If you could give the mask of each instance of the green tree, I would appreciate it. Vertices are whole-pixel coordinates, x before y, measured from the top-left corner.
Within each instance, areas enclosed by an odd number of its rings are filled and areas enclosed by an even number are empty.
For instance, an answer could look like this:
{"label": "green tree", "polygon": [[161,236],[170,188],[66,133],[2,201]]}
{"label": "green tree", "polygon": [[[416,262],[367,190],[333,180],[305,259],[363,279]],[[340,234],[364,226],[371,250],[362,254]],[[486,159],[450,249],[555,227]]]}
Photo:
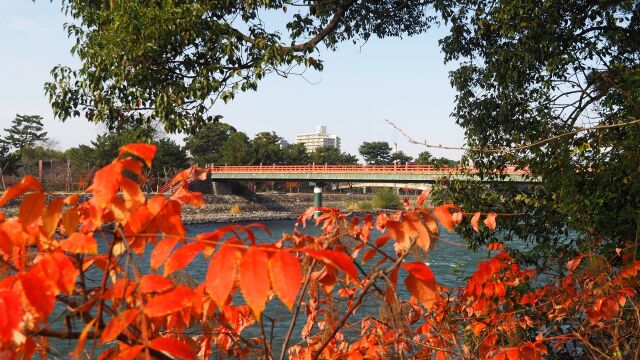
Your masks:
{"label": "green tree", "polygon": [[283,150],[283,163],[287,165],[302,165],[310,163],[310,158],[305,145],[303,144],[292,144],[287,146]]}
{"label": "green tree", "polygon": [[313,163],[317,164],[340,165],[354,165],[358,163],[358,159],[353,155],[343,152],[341,152],[338,148],[329,146],[324,146],[316,148],[310,155],[310,158]]}
{"label": "green tree", "polygon": [[153,142],[157,145],[157,150],[156,155],[152,164],[152,171],[156,177],[171,175],[189,166],[187,154],[185,148],[179,145],[173,140],[166,138],[161,138]]}
{"label": "green tree", "polygon": [[239,131],[234,133],[229,136],[223,145],[220,150],[221,154],[221,164],[228,165],[248,165],[251,161],[251,143],[249,137],[244,133]]}
{"label": "green tree", "polygon": [[190,152],[191,156],[195,162],[201,165],[210,164],[222,165],[222,156],[221,149],[230,136],[238,131],[233,126],[217,121],[213,121],[205,125],[203,129],[192,135],[185,137],[185,143],[186,149]]}
{"label": "green tree", "polygon": [[[11,175],[17,175],[20,167],[20,156],[16,153],[10,151],[10,146],[2,142],[0,142],[0,176]],[[4,181],[3,184],[4,187]]]}
{"label": "green tree", "polygon": [[[91,121],[106,123],[109,129],[116,129],[120,123],[148,124],[158,119],[168,132],[201,130],[206,123],[220,117],[207,114],[217,100],[230,101],[240,91],[257,90],[258,82],[271,72],[285,73],[295,65],[321,70],[323,64],[312,55],[323,46],[334,50],[339,42],[350,40],[364,42],[373,36],[383,37],[418,34],[427,30],[435,15],[427,9],[430,3],[421,1],[398,4],[398,0],[366,1],[317,1],[291,6],[288,2],[278,1],[244,2],[240,1],[131,1],[63,1],[63,11],[74,19],[66,27],[75,42],[73,52],[81,62],[81,68],[75,70],[61,65],[52,69],[53,79],[45,87],[56,116],[63,121],[83,115]],[[262,20],[266,13],[272,19],[284,19],[282,24],[266,23]]]}
{"label": "green tree", "polygon": [[415,163],[419,165],[429,165],[433,164],[433,157],[431,153],[427,151],[424,151],[419,153],[417,158],[416,159]]}
{"label": "green tree", "polygon": [[83,144],[67,149],[64,154],[65,158],[69,160],[69,165],[75,172],[81,171],[85,171],[89,172],[95,167],[97,162],[95,158],[94,149],[93,147]]}
{"label": "green tree", "polygon": [[391,148],[387,142],[379,141],[373,142],[364,142],[359,148],[359,152],[363,157],[366,163],[367,164],[384,165],[390,163],[391,155]]}
{"label": "green tree", "polygon": [[390,161],[390,163],[402,164],[406,164],[412,162],[413,158],[402,151],[398,151],[391,154]]}
{"label": "green tree", "polygon": [[[529,199],[529,204],[553,205],[565,223],[557,226],[576,230],[577,243],[593,247],[595,238],[611,251],[622,242],[640,237],[640,140],[640,124],[620,126],[640,117],[640,3],[625,1],[596,2],[512,0],[493,2],[462,0],[442,14],[451,27],[450,34],[441,41],[446,60],[455,63],[457,67],[451,74],[451,81],[458,93],[454,116],[464,130],[469,147],[491,149],[525,145],[520,151],[474,151],[466,155],[486,176],[508,164],[529,168],[535,175],[544,178],[543,191],[518,194]],[[606,126],[598,131],[577,131],[579,126]],[[553,137],[564,133],[568,136]],[[539,145],[527,146],[541,141]]]}
{"label": "green tree", "polygon": [[282,163],[283,158],[283,152],[281,148],[281,142],[282,138],[278,136],[275,132],[262,132],[255,135],[255,137],[251,140],[252,158],[252,164],[257,165],[269,165]]}
{"label": "green tree", "polygon": [[382,188],[377,190],[375,195],[372,201],[373,206],[378,209],[400,209],[402,206],[402,202],[394,189],[390,188]]}
{"label": "green tree", "polygon": [[47,133],[43,128],[42,117],[38,115],[21,115],[17,114],[14,119],[10,128],[4,129],[7,134],[3,140],[3,142],[17,150],[20,151],[24,148],[33,147],[44,144],[47,140]]}

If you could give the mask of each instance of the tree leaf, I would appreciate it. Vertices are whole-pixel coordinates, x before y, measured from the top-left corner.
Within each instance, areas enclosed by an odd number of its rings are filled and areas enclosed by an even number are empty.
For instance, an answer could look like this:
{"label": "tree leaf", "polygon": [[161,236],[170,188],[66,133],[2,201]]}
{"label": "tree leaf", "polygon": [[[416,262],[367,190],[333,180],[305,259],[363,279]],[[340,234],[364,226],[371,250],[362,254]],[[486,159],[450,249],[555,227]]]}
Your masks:
{"label": "tree leaf", "polygon": [[120,159],[124,154],[129,153],[138,157],[144,160],[145,164],[150,168],[152,164],[152,161],[155,156],[157,150],[157,146],[152,144],[138,143],[132,143],[120,147],[120,152],[118,156]]}
{"label": "tree leaf", "polygon": [[44,235],[48,238],[54,234],[58,224],[62,216],[62,209],[65,201],[61,198],[56,198],[51,201],[45,210],[43,217],[43,223]]}
{"label": "tree leaf", "polygon": [[42,192],[43,190],[42,186],[36,178],[30,175],[27,175],[18,183],[14,185],[7,188],[0,199],[0,207],[5,205],[8,201],[12,199],[22,195],[28,191],[35,191]]}
{"label": "tree leaf", "polygon": [[430,193],[430,189],[426,189],[422,191],[417,200],[417,203],[419,207],[422,207],[423,204],[428,197]]}
{"label": "tree leaf", "polygon": [[164,275],[165,277],[177,270],[181,269],[191,263],[196,256],[205,248],[206,244],[199,242],[194,242],[184,245],[179,248],[169,257],[164,266]]}
{"label": "tree leaf", "polygon": [[157,295],[149,300],[144,308],[144,312],[147,316],[152,317],[165,316],[176,312],[191,306],[193,302],[195,295],[193,290],[185,286],[177,286],[176,288],[165,293]]}
{"label": "tree leaf", "polygon": [[445,204],[440,206],[439,206],[434,209],[433,214],[438,221],[450,232],[454,227],[453,217],[449,209],[456,209],[456,206],[451,204]]}
{"label": "tree leaf", "polygon": [[60,245],[63,250],[73,253],[82,254],[97,254],[97,242],[93,236],[82,233],[76,232],[71,234],[68,238],[61,241]]}
{"label": "tree leaf", "polygon": [[140,281],[139,288],[140,293],[162,292],[174,286],[173,281],[157,274],[147,274],[142,277]]}
{"label": "tree leaf", "polygon": [[88,190],[94,193],[92,200],[99,208],[105,208],[109,206],[116,195],[121,183],[123,167],[122,163],[118,161],[115,161],[110,164],[98,170],[94,176],[93,183]]}
{"label": "tree leaf", "polygon": [[36,311],[40,318],[44,320],[50,314],[54,307],[55,299],[55,290],[48,284],[47,280],[49,280],[43,276],[32,271],[31,272],[20,274],[19,277],[25,296],[31,305]]}
{"label": "tree leaf", "polygon": [[243,257],[240,264],[240,286],[243,296],[247,303],[254,313],[256,320],[260,321],[260,316],[262,311],[269,296],[270,286],[268,263],[268,256],[265,251],[257,247],[250,247]]}
{"label": "tree leaf", "polygon": [[140,312],[140,310],[136,309],[130,309],[124,311],[120,313],[116,316],[112,318],[102,332],[100,340],[100,344],[111,341],[121,334],[123,330],[127,328],[135,319]]}
{"label": "tree leaf", "polygon": [[435,283],[435,277],[433,273],[429,267],[425,264],[421,262],[412,262],[408,263],[405,263],[400,266],[409,272],[409,273],[422,281],[429,283]]}
{"label": "tree leaf", "polygon": [[196,353],[192,346],[176,338],[170,337],[161,337],[153,339],[149,343],[149,347],[156,350],[166,353],[172,356],[180,359],[191,360],[196,358]]}
{"label": "tree leaf", "polygon": [[479,222],[481,214],[480,212],[476,212],[473,216],[470,222],[471,225],[473,229],[476,233],[479,233]]}
{"label": "tree leaf", "polygon": [[344,253],[339,251],[305,249],[299,250],[314,258],[337,269],[341,270],[351,277],[354,281],[359,281],[358,273],[356,268],[352,261],[351,257]]}
{"label": "tree leaf", "polygon": [[232,246],[222,245],[220,249],[211,258],[205,281],[207,291],[218,307],[222,308],[227,298],[233,287],[237,271],[238,257],[238,250]]}
{"label": "tree leaf", "polygon": [[23,226],[25,228],[34,223],[37,219],[41,217],[45,207],[45,194],[42,192],[36,192],[28,195],[24,197],[20,206],[19,211],[19,217]]}
{"label": "tree leaf", "polygon": [[491,230],[495,230],[496,228],[496,218],[497,214],[493,213],[488,213],[484,221],[485,226]]}
{"label": "tree leaf", "polygon": [[150,265],[152,269],[156,269],[160,267],[168,257],[171,252],[177,243],[179,238],[173,237],[167,237],[156,244],[155,248],[154,248],[150,257]]}
{"label": "tree leaf", "polygon": [[298,292],[301,286],[302,276],[302,270],[300,266],[299,261],[294,255],[286,251],[282,250],[277,252],[270,257],[268,262],[270,279],[274,292],[291,311]]}
{"label": "tree leaf", "polygon": [[412,295],[423,304],[425,308],[430,309],[436,301],[437,297],[435,289],[435,283],[429,282],[425,282],[418,278],[412,274],[409,274],[405,280],[405,285]]}
{"label": "tree leaf", "polygon": [[0,289],[0,343],[3,343],[7,344],[13,341],[13,334],[14,330],[18,330],[22,320],[23,310],[22,304],[18,295],[12,289]]}

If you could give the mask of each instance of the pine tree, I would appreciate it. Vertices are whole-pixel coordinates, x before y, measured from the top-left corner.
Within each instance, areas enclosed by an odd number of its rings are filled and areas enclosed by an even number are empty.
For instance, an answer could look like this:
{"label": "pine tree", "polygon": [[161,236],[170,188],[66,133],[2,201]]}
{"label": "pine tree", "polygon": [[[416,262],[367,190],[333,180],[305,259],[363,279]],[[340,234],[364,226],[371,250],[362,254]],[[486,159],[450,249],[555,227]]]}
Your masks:
{"label": "pine tree", "polygon": [[39,143],[47,141],[47,132],[43,130],[42,116],[36,115],[22,115],[16,114],[11,127],[5,130],[7,134],[3,142],[14,149],[21,150],[28,147],[32,147]]}

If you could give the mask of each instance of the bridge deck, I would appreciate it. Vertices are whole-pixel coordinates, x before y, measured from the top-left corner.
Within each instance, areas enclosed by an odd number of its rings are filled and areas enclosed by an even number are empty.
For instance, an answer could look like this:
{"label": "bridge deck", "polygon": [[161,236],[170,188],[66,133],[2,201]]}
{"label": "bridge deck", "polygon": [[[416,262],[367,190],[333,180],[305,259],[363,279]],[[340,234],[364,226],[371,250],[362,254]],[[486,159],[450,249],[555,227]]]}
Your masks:
{"label": "bridge deck", "polygon": [[[211,180],[279,180],[300,181],[383,182],[432,183],[445,178],[463,180],[478,180],[477,170],[469,167],[436,168],[432,166],[416,165],[374,165],[364,166],[352,165],[348,166],[342,165],[321,165],[285,166],[274,165],[270,166],[211,166],[207,168],[210,174]],[[530,177],[528,170],[517,170],[513,168],[507,168],[503,174],[504,178],[499,180],[493,179],[486,181],[493,181],[535,182],[539,180]]]}

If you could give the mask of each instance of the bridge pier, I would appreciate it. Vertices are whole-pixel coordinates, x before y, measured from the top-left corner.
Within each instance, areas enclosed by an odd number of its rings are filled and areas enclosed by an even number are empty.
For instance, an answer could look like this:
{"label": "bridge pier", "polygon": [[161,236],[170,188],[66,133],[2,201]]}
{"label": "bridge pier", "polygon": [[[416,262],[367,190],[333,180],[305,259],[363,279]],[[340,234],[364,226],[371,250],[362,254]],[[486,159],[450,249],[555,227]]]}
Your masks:
{"label": "bridge pier", "polygon": [[[314,202],[313,206],[316,207],[322,207],[322,199],[323,189],[326,184],[322,182],[311,182],[310,185],[314,186]],[[314,218],[315,218],[319,217],[322,213],[321,211],[316,211],[314,214]]]}

